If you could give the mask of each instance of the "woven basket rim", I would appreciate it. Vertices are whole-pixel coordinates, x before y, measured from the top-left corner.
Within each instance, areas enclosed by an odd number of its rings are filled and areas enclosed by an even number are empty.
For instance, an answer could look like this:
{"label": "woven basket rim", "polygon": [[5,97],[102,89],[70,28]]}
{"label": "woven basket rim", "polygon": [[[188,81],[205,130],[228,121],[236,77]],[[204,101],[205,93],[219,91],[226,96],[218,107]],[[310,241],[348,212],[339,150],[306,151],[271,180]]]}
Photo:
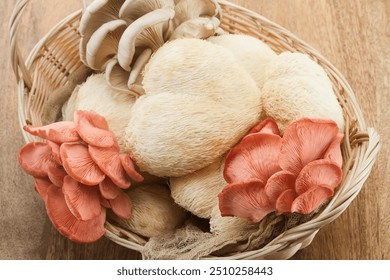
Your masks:
{"label": "woven basket rim", "polygon": [[[338,191],[322,211],[314,216],[311,220],[285,231],[263,247],[256,250],[241,252],[225,257],[206,256],[202,259],[245,259],[262,258],[285,259],[289,258],[299,250],[309,245],[319,230],[325,225],[331,222],[344,212],[351,202],[358,194],[369,175],[380,148],[379,137],[374,128],[367,128],[362,113],[352,89],[339,70],[335,67],[316,50],[283,27],[252,11],[224,0],[216,0],[227,10],[231,9],[236,12],[259,22],[265,26],[270,26],[276,35],[282,37],[281,41],[286,44],[292,43],[298,51],[301,47],[325,69],[328,74],[334,78],[340,88],[347,96],[346,100],[338,100],[352,111],[356,119],[353,123],[346,119],[346,140],[348,144],[346,150],[349,160],[353,160],[351,169],[343,169],[345,176],[341,185],[343,191]],[[26,93],[31,88],[29,83],[33,84],[34,64],[39,58],[39,53],[45,45],[56,39],[57,33],[61,31],[67,23],[80,17],[82,10],[78,10],[65,18],[52,28],[34,47],[30,52],[25,64],[18,53],[16,37],[17,33],[17,26],[22,10],[29,0],[19,0],[12,17],[10,26],[11,56],[18,83],[18,111],[20,124],[22,128],[26,123],[25,105]],[[107,221],[105,236],[120,245],[130,249],[142,252],[145,239],[133,233],[118,227]],[[21,129],[26,143],[35,139]],[[348,138],[351,133],[352,137]]]}

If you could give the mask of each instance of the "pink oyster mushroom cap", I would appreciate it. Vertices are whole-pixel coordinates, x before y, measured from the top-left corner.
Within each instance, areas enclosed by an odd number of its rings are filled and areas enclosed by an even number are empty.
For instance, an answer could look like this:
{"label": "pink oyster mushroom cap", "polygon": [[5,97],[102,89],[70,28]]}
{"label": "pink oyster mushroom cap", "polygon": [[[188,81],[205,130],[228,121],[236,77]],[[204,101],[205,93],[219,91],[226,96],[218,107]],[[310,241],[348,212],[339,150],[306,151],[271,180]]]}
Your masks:
{"label": "pink oyster mushroom cap", "polygon": [[255,126],[228,154],[225,162],[224,177],[228,185],[219,193],[219,207],[223,216],[238,216],[255,222],[259,221],[271,212],[308,214],[315,210],[330,197],[334,195],[334,190],[341,182],[343,175],[342,168],[342,158],[340,145],[344,135],[338,132],[337,124],[331,120],[303,118],[293,122],[287,127],[282,138],[276,122],[270,118]]}

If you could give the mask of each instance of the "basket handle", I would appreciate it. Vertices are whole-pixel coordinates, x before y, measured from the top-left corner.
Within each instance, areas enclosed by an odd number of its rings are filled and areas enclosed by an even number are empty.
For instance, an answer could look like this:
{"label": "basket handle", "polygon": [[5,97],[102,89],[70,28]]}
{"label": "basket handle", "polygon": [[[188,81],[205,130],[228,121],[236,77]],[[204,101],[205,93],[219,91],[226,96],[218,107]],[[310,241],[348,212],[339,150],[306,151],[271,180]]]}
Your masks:
{"label": "basket handle", "polygon": [[12,67],[18,83],[22,79],[23,79],[25,86],[30,89],[32,84],[31,76],[28,71],[25,62],[21,56],[20,51],[18,46],[17,35],[17,28],[19,24],[21,16],[25,7],[29,0],[19,0],[16,4],[11,17],[9,24],[9,39],[11,51],[11,57]]}
{"label": "basket handle", "polygon": [[[32,79],[30,74],[28,70],[24,59],[22,58],[18,44],[17,36],[17,32],[21,17],[25,8],[29,1],[30,0],[18,0],[14,8],[9,24],[9,39],[11,54],[11,58],[12,68],[14,72],[18,84],[22,78],[25,86],[29,89],[31,89],[32,83]],[[92,0],[80,0],[82,3],[84,9],[94,1]]]}

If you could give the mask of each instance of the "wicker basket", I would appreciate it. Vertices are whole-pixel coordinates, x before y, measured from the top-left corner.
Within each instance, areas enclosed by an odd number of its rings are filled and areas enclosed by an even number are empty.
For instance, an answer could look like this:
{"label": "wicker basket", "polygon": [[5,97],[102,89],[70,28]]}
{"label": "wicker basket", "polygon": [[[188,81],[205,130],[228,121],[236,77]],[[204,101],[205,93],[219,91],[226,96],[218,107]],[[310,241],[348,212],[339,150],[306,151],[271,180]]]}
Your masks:
{"label": "wicker basket", "polygon": [[[219,0],[223,13],[221,28],[230,33],[243,33],[259,38],[265,42],[276,52],[289,51],[301,52],[307,54],[325,70],[332,82],[334,90],[343,109],[346,124],[345,133],[345,139],[341,146],[344,160],[344,177],[341,185],[328,205],[309,221],[286,231],[275,238],[265,246],[257,250],[242,252],[224,258],[229,259],[286,259],[291,257],[299,250],[309,245],[320,228],[336,219],[349,205],[358,194],[369,175],[379,150],[379,136],[373,128],[367,128],[363,116],[351,87],[338,70],[314,49],[282,27],[251,11],[223,0]],[[53,28],[32,50],[26,61],[22,60],[20,56],[16,39],[18,22],[24,8],[29,0],[19,0],[15,8],[10,25],[10,39],[13,68],[18,82],[19,116],[21,126],[28,124],[41,125],[42,111],[43,105],[53,90],[67,83],[69,75],[82,66],[79,56],[79,38],[78,27],[81,14],[81,10],[69,15]],[[142,252],[146,240],[135,234],[108,222],[106,222],[106,237],[127,248]],[[21,130],[27,142],[38,140]],[[217,257],[209,256],[205,259],[212,259]]]}

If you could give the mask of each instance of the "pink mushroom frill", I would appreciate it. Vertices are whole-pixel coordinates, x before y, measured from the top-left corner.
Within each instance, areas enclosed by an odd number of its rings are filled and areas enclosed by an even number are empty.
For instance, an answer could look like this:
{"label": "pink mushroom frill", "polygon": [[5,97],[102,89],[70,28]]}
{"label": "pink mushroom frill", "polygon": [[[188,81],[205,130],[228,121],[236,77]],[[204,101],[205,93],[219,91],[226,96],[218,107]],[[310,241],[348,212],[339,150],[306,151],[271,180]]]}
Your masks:
{"label": "pink mushroom frill", "polygon": [[282,138],[277,125],[273,119],[268,119],[262,122],[250,131],[228,154],[225,162],[224,177],[228,184],[219,194],[219,205],[222,216],[236,216],[248,219],[254,222],[258,222],[270,212],[308,214],[315,210],[330,197],[334,196],[334,189],[340,184],[343,175],[342,168],[342,157],[340,145],[344,134],[340,134],[337,124],[331,120],[303,118],[293,122],[287,127]]}
{"label": "pink mushroom frill", "polygon": [[105,233],[104,226],[106,218],[106,208],[111,208],[115,214],[122,218],[127,219],[131,218],[131,203],[129,199],[121,190],[130,187],[130,178],[136,181],[142,181],[143,177],[136,171],[129,155],[119,153],[119,148],[114,134],[110,131],[105,118],[91,111],[76,111],[74,115],[74,122],[62,121],[41,127],[25,126],[24,130],[33,135],[46,139],[46,143],[40,142],[32,142],[25,145],[19,152],[19,163],[26,172],[34,177],[35,183],[35,189],[45,202],[47,213],[54,226],[65,236],[74,241],[84,243],[96,241]]}

